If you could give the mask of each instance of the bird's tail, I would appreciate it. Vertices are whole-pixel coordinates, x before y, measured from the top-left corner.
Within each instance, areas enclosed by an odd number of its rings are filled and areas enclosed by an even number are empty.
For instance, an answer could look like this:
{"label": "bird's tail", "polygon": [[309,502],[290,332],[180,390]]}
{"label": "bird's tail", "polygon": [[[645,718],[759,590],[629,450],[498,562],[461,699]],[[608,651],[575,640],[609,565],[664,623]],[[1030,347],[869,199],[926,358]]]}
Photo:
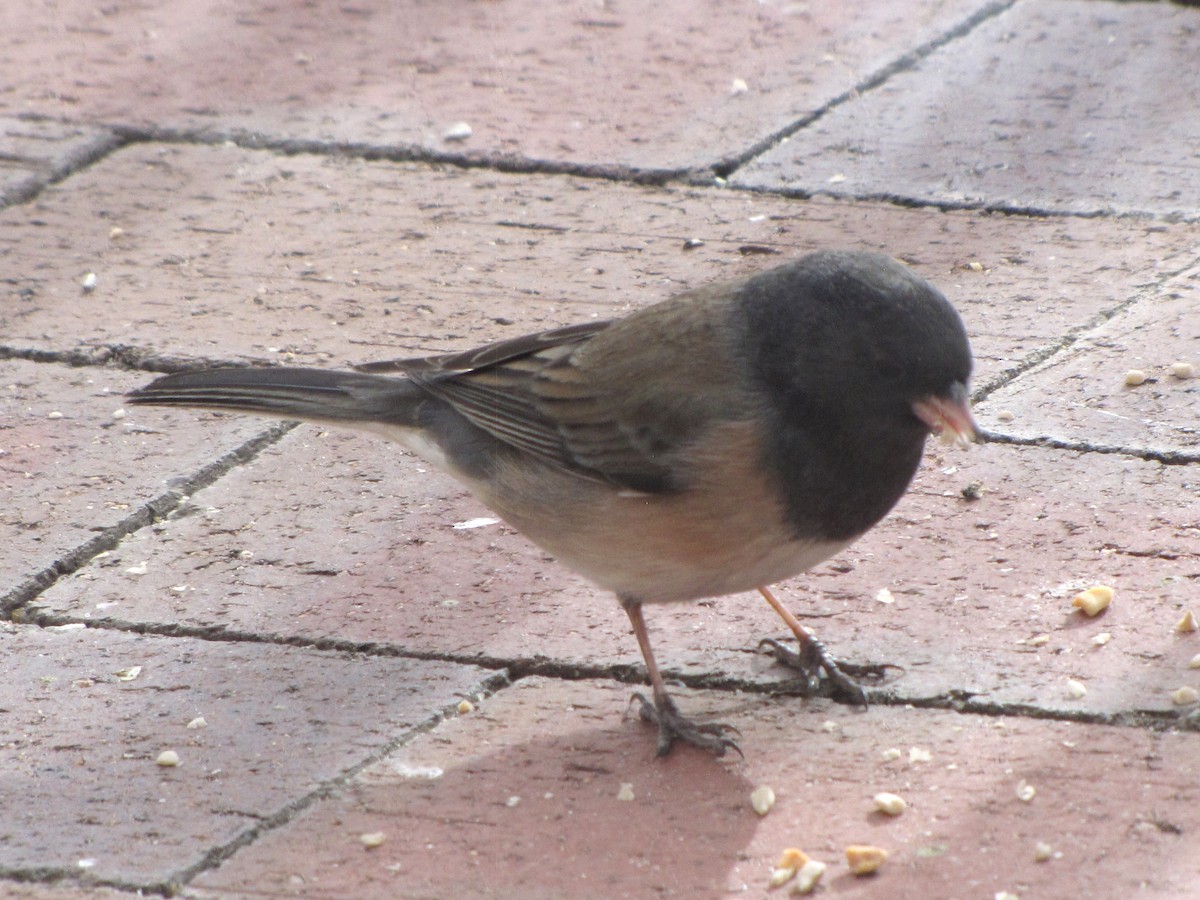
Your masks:
{"label": "bird's tail", "polygon": [[212,410],[244,412],[279,418],[338,423],[384,423],[404,426],[414,424],[418,406],[427,396],[408,379],[343,371],[287,367],[263,368],[220,368],[168,375],[127,394],[131,404],[204,408]]}

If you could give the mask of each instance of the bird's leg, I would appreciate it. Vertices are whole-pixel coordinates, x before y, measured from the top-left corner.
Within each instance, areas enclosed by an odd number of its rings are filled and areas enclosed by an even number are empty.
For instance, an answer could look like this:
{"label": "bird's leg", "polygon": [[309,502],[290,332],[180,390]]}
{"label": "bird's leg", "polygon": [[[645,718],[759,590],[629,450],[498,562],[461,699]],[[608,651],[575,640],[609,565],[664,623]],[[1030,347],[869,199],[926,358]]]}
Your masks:
{"label": "bird's leg", "polygon": [[655,659],[642,613],[642,605],[640,601],[621,598],[622,604],[628,615],[644,659],[652,689],[653,702],[638,691],[633,696],[640,704],[640,714],[643,719],[657,725],[659,733],[656,751],[659,756],[668,754],[675,740],[680,740],[722,756],[729,747],[741,753],[736,743],[724,735],[737,730],[728,725],[713,723],[696,724],[682,716],[668,693]]}
{"label": "bird's leg", "polygon": [[763,639],[758,646],[770,646],[777,661],[801,672],[806,677],[809,693],[816,693],[819,687],[822,669],[835,693],[841,693],[857,705],[867,706],[867,698],[864,689],[843,671],[821,643],[773,594],[767,586],[759,586],[758,590],[794,634],[798,644],[798,652],[773,639]]}

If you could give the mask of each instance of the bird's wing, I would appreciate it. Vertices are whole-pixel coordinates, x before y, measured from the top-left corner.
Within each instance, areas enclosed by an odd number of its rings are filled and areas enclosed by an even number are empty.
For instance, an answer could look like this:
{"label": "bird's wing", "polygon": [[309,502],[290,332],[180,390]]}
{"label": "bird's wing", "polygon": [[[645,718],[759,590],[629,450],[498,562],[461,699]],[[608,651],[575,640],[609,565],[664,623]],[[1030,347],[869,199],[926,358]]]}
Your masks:
{"label": "bird's wing", "polygon": [[[533,334],[453,355],[368,364],[358,368],[370,372],[399,371],[498,440],[562,469],[641,492],[669,492],[680,487],[679,455],[702,430],[728,411],[732,391],[729,371],[722,371],[725,353],[711,353],[715,334],[704,316],[682,315],[685,303],[668,302],[619,321],[595,322]],[[677,342],[681,351],[663,346]],[[674,361],[665,369],[662,360]]]}

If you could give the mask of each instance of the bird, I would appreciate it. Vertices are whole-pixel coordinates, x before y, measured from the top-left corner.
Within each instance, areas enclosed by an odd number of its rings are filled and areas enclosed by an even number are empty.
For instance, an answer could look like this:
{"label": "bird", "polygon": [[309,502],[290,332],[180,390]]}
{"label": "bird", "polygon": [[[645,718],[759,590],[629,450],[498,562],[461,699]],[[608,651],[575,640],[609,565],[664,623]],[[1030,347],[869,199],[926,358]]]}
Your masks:
{"label": "bird", "polygon": [[343,370],[281,366],[209,368],[168,374],[129,394],[131,404],[202,408],[346,426],[385,436],[457,479],[501,518],[564,564],[618,597],[645,661],[652,697],[637,693],[641,717],[658,728],[656,751],[665,756],[678,741],[720,755],[737,745],[731,725],[690,720],[679,710],[658,666],[643,613],[644,606],[700,600],[758,589],[795,635],[799,651],[767,640],[779,659],[803,669],[811,687],[823,677],[864,704],[865,692],[768,588],[837,554],[881,520],[904,494],[919,465],[927,438],[934,433],[963,446],[980,439],[968,399],[973,356],[961,316],[937,288],[892,256],[861,250],[820,250],[747,276],[690,289],[618,319],[590,321],[508,339],[458,353],[368,363]]}

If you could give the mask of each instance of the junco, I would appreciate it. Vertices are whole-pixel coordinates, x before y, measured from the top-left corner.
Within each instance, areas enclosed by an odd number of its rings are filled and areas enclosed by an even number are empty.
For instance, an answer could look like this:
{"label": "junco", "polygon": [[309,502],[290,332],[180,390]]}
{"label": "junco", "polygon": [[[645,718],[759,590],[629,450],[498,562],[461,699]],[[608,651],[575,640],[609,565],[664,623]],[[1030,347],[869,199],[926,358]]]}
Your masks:
{"label": "junco", "polygon": [[765,586],[799,573],[840,551],[881,519],[907,489],[930,432],[942,432],[964,444],[977,435],[966,392],[973,357],[958,313],[933,286],[890,257],[864,252],[818,252],[762,273],[689,291],[618,320],[591,322],[507,340],[458,354],[366,364],[350,372],[278,367],[211,369],[162,377],[130,395],[131,403],[232,410],[356,427],[388,436],[460,480],[504,519],[566,564],[616,595],[629,618],[648,670],[654,700],[639,696],[642,716],[658,725],[660,755],[678,739],[721,754],[734,744],[725,725],[692,723],[677,710],[654,659],[642,605],[694,600],[758,588],[785,620],[802,649],[788,656],[861,693]]}

